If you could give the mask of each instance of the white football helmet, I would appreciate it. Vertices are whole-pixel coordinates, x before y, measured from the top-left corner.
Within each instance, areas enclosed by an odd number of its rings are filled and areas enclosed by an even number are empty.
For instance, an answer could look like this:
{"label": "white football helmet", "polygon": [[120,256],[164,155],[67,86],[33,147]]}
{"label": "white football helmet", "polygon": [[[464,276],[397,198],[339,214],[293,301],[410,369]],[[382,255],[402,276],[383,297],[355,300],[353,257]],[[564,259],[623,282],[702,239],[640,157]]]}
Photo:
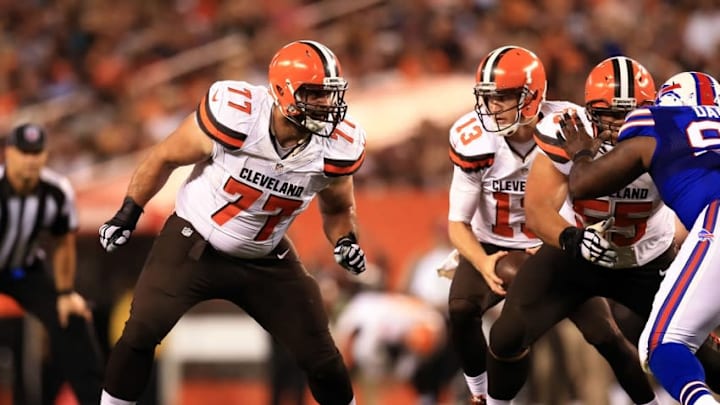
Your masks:
{"label": "white football helmet", "polygon": [[688,71],[676,74],[666,81],[659,89],[655,101],[655,105],[664,106],[688,106],[709,105],[720,106],[720,84],[716,79],[709,75],[701,72]]}

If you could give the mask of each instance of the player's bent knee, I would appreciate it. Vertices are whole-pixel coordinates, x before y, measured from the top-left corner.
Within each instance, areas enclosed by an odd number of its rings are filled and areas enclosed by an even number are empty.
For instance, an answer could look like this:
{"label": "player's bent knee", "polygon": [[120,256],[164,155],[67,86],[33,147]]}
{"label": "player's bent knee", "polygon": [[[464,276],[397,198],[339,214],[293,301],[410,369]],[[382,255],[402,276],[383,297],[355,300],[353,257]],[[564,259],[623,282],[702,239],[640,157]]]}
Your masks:
{"label": "player's bent knee", "polygon": [[154,349],[164,337],[157,331],[153,327],[142,322],[132,321],[128,321],[120,339],[131,348],[137,350],[145,350]]}
{"label": "player's bent knee", "polygon": [[491,329],[489,347],[491,354],[498,359],[515,359],[521,357],[527,353],[527,348],[524,342],[525,336],[524,329],[524,323],[519,317],[509,316],[509,313],[504,313],[495,323]]}

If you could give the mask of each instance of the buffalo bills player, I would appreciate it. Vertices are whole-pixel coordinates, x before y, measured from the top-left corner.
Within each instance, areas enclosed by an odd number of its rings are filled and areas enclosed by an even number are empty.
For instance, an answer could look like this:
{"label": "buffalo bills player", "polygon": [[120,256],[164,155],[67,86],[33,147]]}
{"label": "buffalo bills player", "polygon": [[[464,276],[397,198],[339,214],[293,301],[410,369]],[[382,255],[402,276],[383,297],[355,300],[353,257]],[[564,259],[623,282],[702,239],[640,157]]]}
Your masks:
{"label": "buffalo bills player", "polygon": [[719,231],[720,196],[720,84],[711,76],[698,72],[683,72],[672,77],[660,89],[655,106],[637,110],[629,114],[620,132],[618,146],[601,158],[591,160],[597,146],[593,140],[578,131],[576,117],[565,117],[563,134],[566,139],[564,150],[576,160],[569,177],[569,191],[575,196],[584,198],[607,194],[619,189],[643,173],[649,173],[660,191],[662,199],[675,211],[689,232],[677,257],[669,269],[654,299],[651,315],[641,335],[639,345],[641,359],[668,392],[684,405],[716,404],[707,387],[703,369],[694,354],[720,320],[720,304],[716,290],[720,282],[720,251],[714,245],[714,234]]}
{"label": "buffalo bills player", "polygon": [[269,88],[240,81],[215,81],[193,115],[186,118],[181,126],[155,147],[134,172],[121,210],[99,229],[102,246],[109,252],[126,243],[145,205],[179,165],[195,164],[193,170],[178,192],[175,213],[170,216],[152,248],[136,287],[130,317],[107,365],[102,404],[124,405],[134,403],[143,391],[149,375],[155,348],[185,312],[202,300],[223,298],[241,307],[292,353],[307,374],[310,390],[319,404],[355,404],[350,378],[329,331],[328,320],[318,286],[304,268],[285,233],[295,217],[307,208],[317,194],[326,238],[335,245],[334,254],[338,263],[355,275],[365,271],[365,259],[356,237],[352,175],[364,160],[365,130],[346,114],[345,92],[347,87],[338,59],[325,45],[312,41],[295,41],[280,49],[269,64]]}

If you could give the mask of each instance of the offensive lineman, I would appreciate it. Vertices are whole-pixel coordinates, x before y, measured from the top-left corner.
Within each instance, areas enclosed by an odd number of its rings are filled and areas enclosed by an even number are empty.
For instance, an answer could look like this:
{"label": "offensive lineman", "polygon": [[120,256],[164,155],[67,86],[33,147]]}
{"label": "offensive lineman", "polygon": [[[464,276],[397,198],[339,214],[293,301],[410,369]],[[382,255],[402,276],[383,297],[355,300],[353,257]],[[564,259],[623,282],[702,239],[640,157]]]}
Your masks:
{"label": "offensive lineman", "polygon": [[342,405],[355,403],[349,375],[328,329],[328,320],[316,282],[305,270],[285,233],[295,217],[305,210],[317,193],[325,235],[334,246],[335,260],[355,275],[365,271],[365,255],[357,243],[352,175],[364,162],[365,130],[346,116],[345,92],[348,87],[337,58],[325,45],[312,41],[295,41],[278,50],[269,66],[270,89],[240,81],[215,81],[193,115],[186,118],[176,130],[155,147],[135,171],[120,211],[99,229],[101,244],[109,252],[126,243],[145,206],[178,166],[194,164],[194,169],[177,193],[176,212],[170,216],[154,244],[136,286],[130,317],[107,365],[102,405],[134,404],[147,384],[155,347],[186,311],[202,300],[223,298],[241,307],[292,353],[308,376],[310,390],[319,404]]}

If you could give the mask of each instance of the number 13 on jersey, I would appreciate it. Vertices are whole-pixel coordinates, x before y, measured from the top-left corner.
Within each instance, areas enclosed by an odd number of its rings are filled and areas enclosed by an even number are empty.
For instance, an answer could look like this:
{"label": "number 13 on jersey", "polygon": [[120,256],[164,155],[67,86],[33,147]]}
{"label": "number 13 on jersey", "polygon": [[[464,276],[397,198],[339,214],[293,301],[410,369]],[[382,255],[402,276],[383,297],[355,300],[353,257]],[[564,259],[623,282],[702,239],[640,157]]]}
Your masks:
{"label": "number 13 on jersey", "polygon": [[[512,238],[516,236],[513,227],[510,223],[511,218],[511,213],[515,213],[524,210],[524,197],[509,194],[504,192],[494,192],[493,196],[496,202],[496,206],[495,225],[492,226],[493,233],[505,237]],[[520,222],[518,231],[523,233],[529,238],[537,238],[526,226],[524,222]]]}

